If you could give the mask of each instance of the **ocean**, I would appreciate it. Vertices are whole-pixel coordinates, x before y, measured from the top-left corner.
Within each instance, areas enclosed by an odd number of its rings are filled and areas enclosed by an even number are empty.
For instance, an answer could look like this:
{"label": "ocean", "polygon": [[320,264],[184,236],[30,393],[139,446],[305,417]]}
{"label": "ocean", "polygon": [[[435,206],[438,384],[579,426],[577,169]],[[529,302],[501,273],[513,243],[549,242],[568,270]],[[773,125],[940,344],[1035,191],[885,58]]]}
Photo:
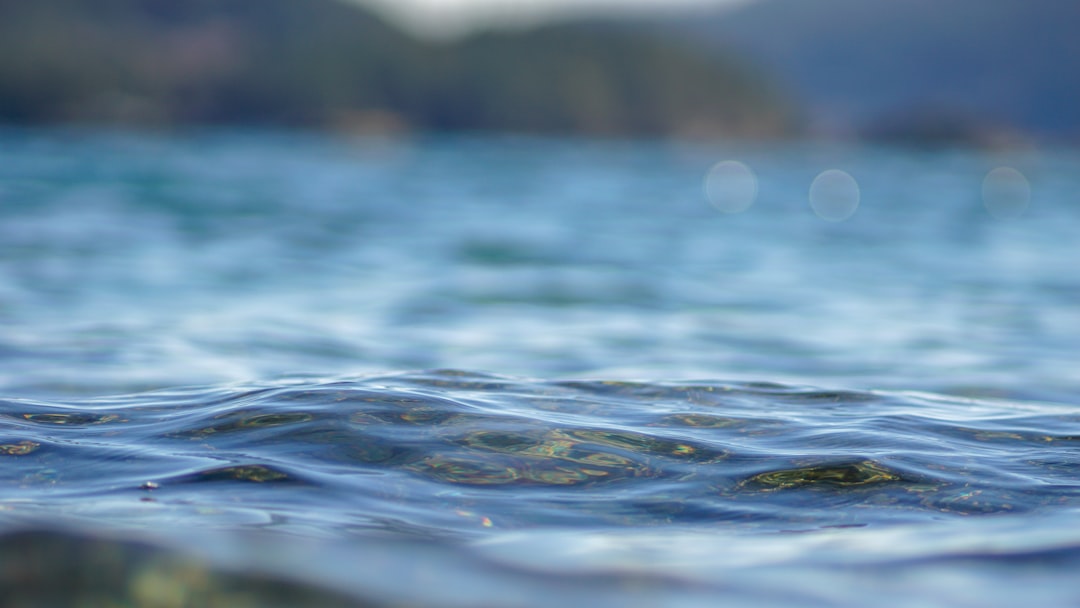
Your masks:
{"label": "ocean", "polygon": [[0,131],[0,590],[6,606],[833,606],[1072,606],[1080,603],[1080,284],[1080,152],[1066,148],[990,150],[900,148],[845,143],[644,141],[444,134],[384,139],[259,130],[206,130],[166,133],[71,129],[4,129]]}

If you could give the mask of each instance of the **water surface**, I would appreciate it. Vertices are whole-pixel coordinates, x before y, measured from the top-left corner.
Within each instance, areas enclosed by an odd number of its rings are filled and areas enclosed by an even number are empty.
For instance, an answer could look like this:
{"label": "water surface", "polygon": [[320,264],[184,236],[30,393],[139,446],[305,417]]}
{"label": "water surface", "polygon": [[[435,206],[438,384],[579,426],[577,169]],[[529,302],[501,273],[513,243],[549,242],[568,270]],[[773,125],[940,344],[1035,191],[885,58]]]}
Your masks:
{"label": "water surface", "polygon": [[[236,605],[241,596],[258,605],[667,605],[977,606],[1080,602],[1078,530],[1080,277],[1075,270],[1080,158],[1071,150],[992,152],[771,144],[705,144],[447,136],[383,142],[268,132],[214,132],[161,136],[75,131],[3,131],[0,144],[0,455],[7,466],[0,495],[0,562],[30,566],[4,569],[3,586],[21,605],[68,604],[71,596],[144,605]],[[729,177],[755,181],[719,187],[704,180],[721,160]],[[728,205],[717,194],[751,197]]]}

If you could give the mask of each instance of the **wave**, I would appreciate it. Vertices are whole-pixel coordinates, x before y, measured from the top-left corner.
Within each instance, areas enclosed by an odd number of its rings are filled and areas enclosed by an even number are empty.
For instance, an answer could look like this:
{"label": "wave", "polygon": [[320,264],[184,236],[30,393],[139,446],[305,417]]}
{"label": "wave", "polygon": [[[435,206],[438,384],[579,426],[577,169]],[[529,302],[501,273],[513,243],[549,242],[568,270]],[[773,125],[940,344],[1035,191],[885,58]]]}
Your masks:
{"label": "wave", "polygon": [[[419,598],[420,604],[443,605],[444,594],[413,589],[408,575],[382,571],[409,563],[434,572],[451,563],[486,594],[471,605],[534,605],[528,601],[500,603],[494,590],[508,588],[521,600],[554,576],[569,602],[617,603],[624,585],[637,580],[664,599],[738,598],[789,603],[772,592],[789,587],[805,602],[860,603],[869,580],[894,585],[887,572],[949,586],[930,574],[940,567],[998,589],[993,574],[1014,564],[1037,579],[1080,561],[1080,537],[1045,522],[1076,522],[1080,416],[1073,406],[901,392],[838,390],[767,383],[702,381],[640,382],[595,380],[541,381],[446,369],[356,378],[309,378],[254,384],[208,386],[61,402],[9,399],[0,402],[0,456],[9,480],[0,494],[0,522],[6,522],[0,553],[13,555],[29,546],[83,564],[78,555],[144,555],[126,542],[86,532],[101,529],[153,539],[165,556],[189,551],[212,564],[201,582],[226,577],[216,595],[240,585],[314,605]],[[141,558],[118,562],[127,594],[141,584]],[[384,579],[343,575],[376,562]],[[300,573],[298,587],[283,590],[290,573]],[[764,576],[787,577],[786,587],[771,585]],[[1066,595],[1077,590],[1060,582],[1050,590]],[[451,587],[445,573],[431,576]],[[69,566],[84,576],[90,566]]]}

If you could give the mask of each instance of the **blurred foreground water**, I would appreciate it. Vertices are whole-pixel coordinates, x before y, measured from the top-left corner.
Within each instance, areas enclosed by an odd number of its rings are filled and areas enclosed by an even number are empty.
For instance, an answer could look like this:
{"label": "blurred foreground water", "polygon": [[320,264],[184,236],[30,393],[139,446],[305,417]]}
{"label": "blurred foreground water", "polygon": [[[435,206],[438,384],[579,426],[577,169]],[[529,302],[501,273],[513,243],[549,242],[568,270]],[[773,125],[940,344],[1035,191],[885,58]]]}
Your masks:
{"label": "blurred foreground water", "polygon": [[1080,373],[1080,274],[1076,270],[1080,155],[1066,149],[1002,153],[778,144],[699,145],[651,142],[459,137],[356,141],[270,132],[211,132],[172,137],[77,131],[3,131],[0,144],[0,458],[5,464],[0,506],[0,585],[9,605],[268,605],[542,606],[579,605],[970,606],[1080,603],[1080,481]]}

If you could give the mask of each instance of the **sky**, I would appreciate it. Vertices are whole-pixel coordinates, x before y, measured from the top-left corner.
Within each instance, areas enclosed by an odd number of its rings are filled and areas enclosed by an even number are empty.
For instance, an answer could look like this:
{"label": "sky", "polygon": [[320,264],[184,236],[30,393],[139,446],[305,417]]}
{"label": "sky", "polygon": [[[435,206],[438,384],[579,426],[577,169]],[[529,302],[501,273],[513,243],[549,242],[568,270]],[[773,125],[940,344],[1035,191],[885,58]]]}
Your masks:
{"label": "sky", "polygon": [[734,5],[748,0],[352,0],[371,7],[414,32],[433,37],[455,37],[479,28],[504,26],[527,25],[577,15],[623,15],[710,6]]}

